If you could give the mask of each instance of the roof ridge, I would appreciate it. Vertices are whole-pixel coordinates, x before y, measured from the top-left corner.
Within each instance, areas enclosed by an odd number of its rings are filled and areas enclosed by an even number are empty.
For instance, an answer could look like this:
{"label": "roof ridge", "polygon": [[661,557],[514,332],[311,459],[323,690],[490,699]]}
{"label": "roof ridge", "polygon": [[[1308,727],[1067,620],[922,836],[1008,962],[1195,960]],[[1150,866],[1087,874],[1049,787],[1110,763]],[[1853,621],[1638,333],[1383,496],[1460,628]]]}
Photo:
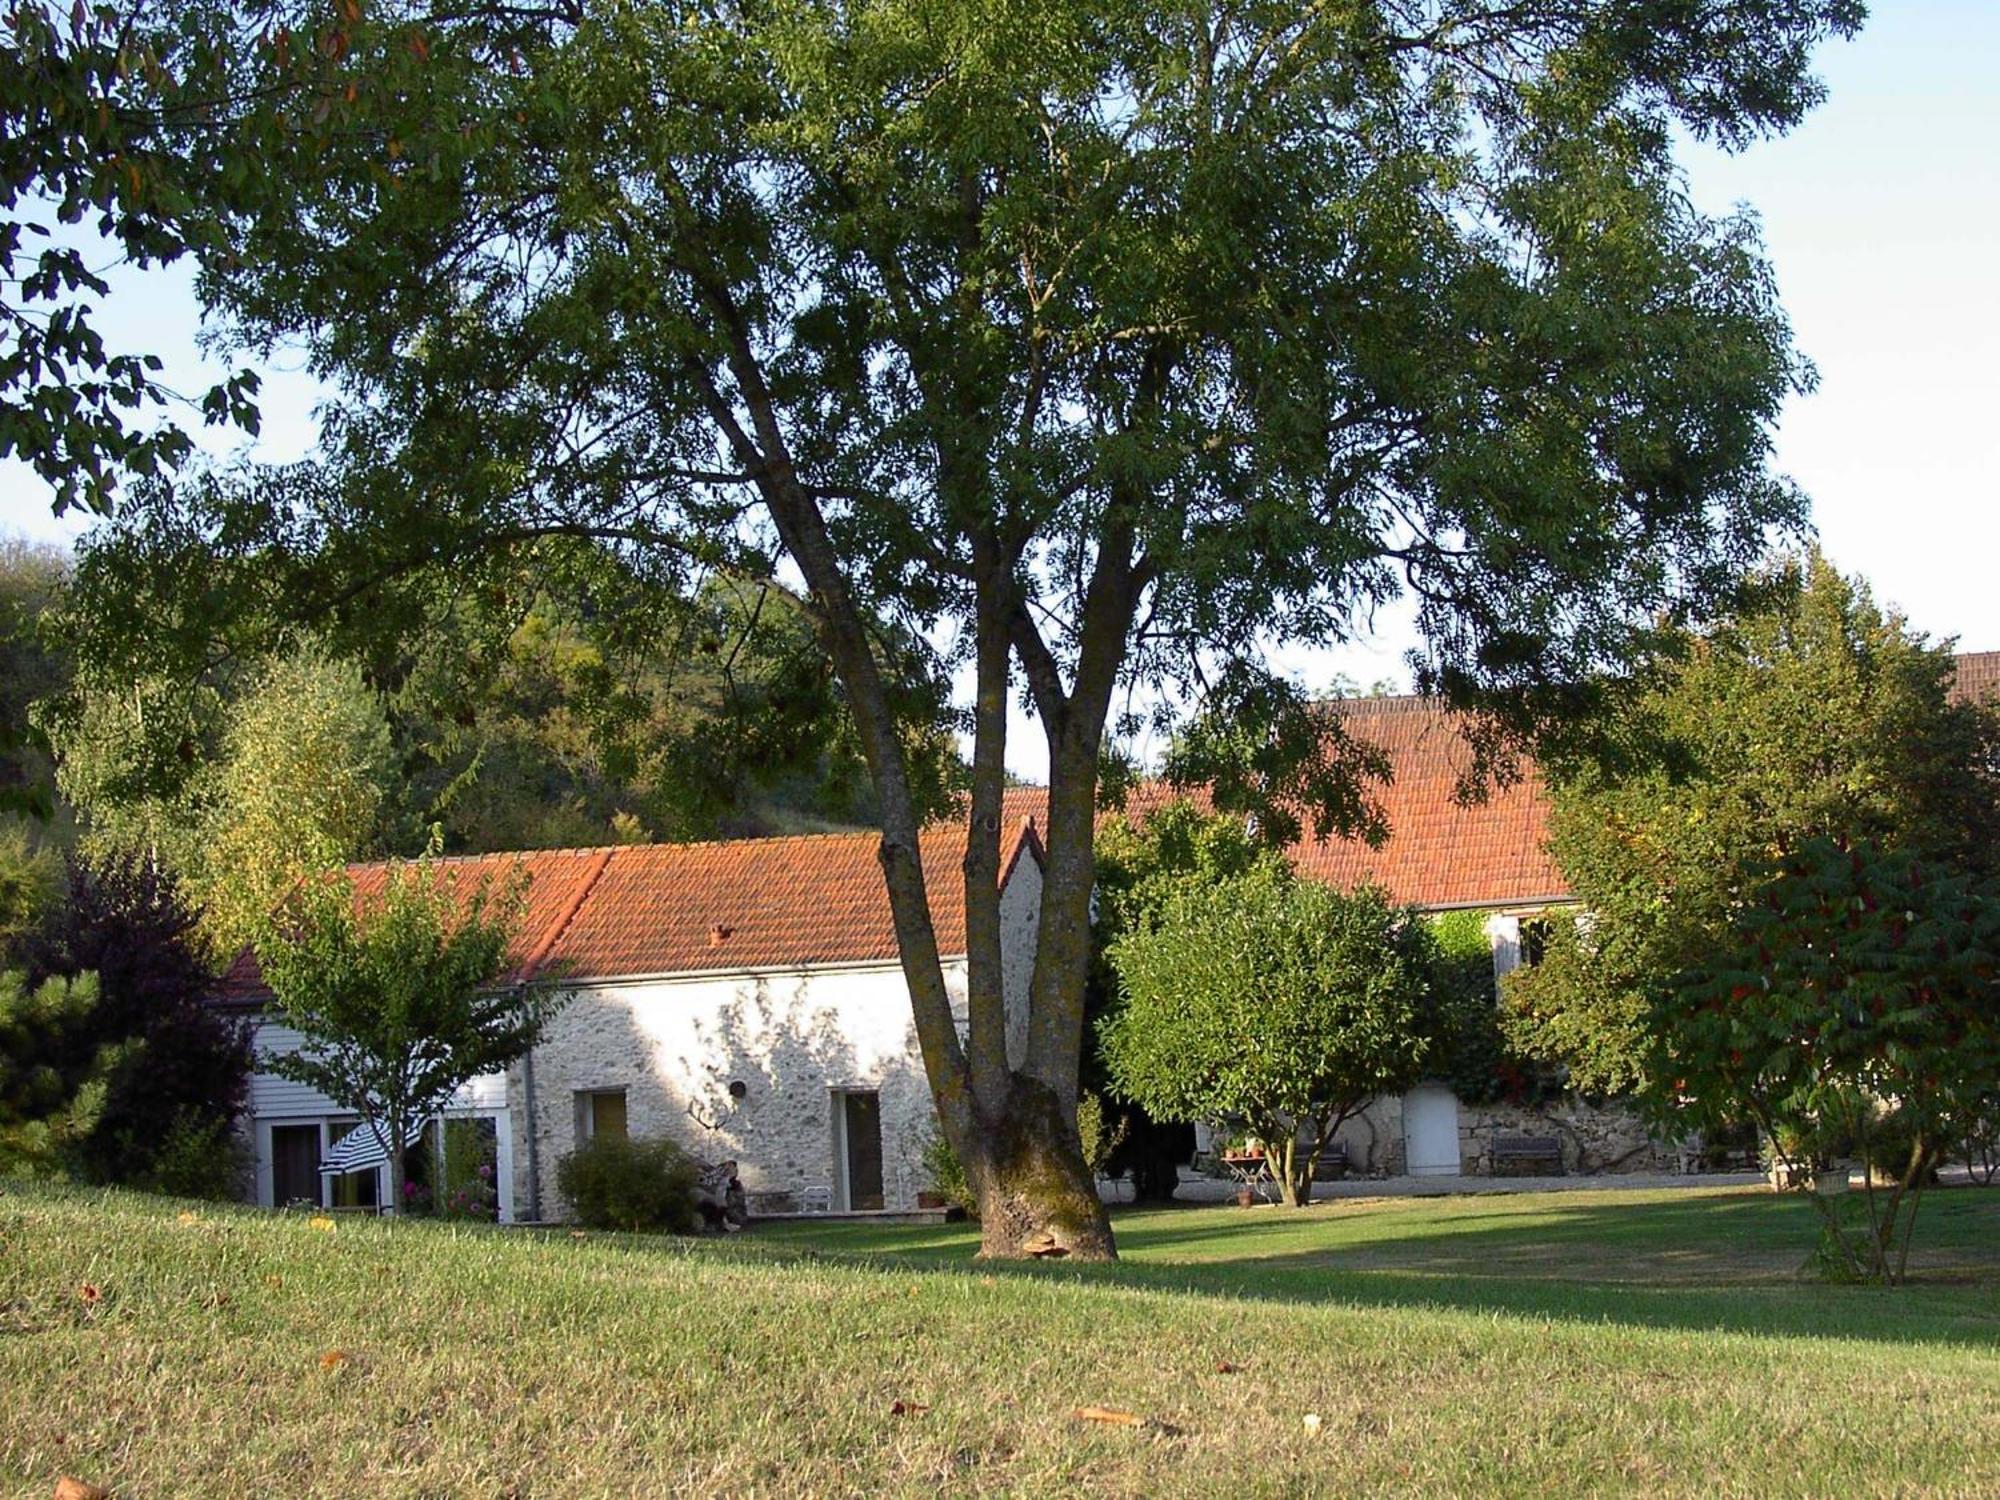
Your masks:
{"label": "roof ridge", "polygon": [[594,863],[580,882],[578,889],[549,927],[547,931],[518,967],[517,972],[523,980],[532,979],[573,923],[590,895],[594,890],[614,857],[616,847],[608,847],[599,852]]}

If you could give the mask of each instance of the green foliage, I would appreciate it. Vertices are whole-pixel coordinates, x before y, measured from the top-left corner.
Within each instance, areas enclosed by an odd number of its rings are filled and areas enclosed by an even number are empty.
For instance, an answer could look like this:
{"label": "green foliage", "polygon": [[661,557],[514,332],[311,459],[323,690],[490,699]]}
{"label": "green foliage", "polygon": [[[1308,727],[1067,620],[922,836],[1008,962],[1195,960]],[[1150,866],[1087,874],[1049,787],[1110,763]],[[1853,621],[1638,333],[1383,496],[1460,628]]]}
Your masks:
{"label": "green foliage", "polygon": [[[47,627],[68,577],[67,560],[58,549],[0,536],[0,816],[12,812],[47,821],[54,811],[53,766],[29,716],[33,703],[66,687],[71,669],[69,646]],[[0,379],[0,404],[5,402],[4,379]]]}
{"label": "green foliage", "polygon": [[1665,976],[1700,962],[1723,935],[1742,894],[1769,860],[1811,838],[1873,839],[1975,872],[1990,868],[2000,841],[1994,717],[1984,708],[1952,701],[1953,657],[1874,605],[1868,591],[1815,556],[1778,566],[1753,581],[1752,603],[1709,636],[1686,639],[1678,655],[1660,660],[1620,729],[1633,754],[1624,764],[1559,763],[1553,776],[1551,848],[1588,917],[1554,919],[1542,964],[1507,976],[1510,1039],[1526,1053],[1568,1068],[1571,1086],[1598,1095],[1628,1092],[1649,1083],[1646,990]]}
{"label": "green foliage", "polygon": [[1080,1095],[1077,1108],[1077,1127],[1084,1161],[1094,1178],[1104,1175],[1107,1166],[1123,1141],[1130,1127],[1126,1117],[1112,1117],[1107,1112],[1104,1100],[1096,1093],[1086,1091]]}
{"label": "green foliage", "polygon": [[[176,492],[175,505],[199,515],[198,542],[164,521],[150,494],[86,538],[64,619],[86,661],[78,687],[41,714],[64,750],[65,792],[85,813],[92,847],[149,847],[185,871],[218,865],[220,945],[266,892],[242,888],[274,862],[215,859],[217,834],[269,847],[289,866],[306,842],[360,849],[419,850],[437,829],[447,851],[476,852],[850,827],[875,811],[858,743],[801,601],[772,581],[711,580],[682,593],[683,580],[657,577],[594,542],[548,540],[473,562],[449,588],[386,581],[363,601],[327,602],[256,520],[265,508],[195,480]],[[276,743],[264,757],[239,755],[231,743],[262,733],[244,722],[282,713],[285,694],[334,737],[318,745]],[[319,758],[347,764],[349,785],[316,786],[291,820],[275,819],[257,795]],[[930,801],[940,804],[958,769],[954,742],[940,734],[912,746]],[[355,811],[378,782],[375,816],[363,828],[329,804],[336,792]],[[314,623],[307,644],[267,655],[303,618]]]}
{"label": "green foliage", "polygon": [[133,1184],[163,1195],[227,1202],[254,1198],[256,1153],[247,1133],[232,1121],[216,1119],[191,1110],[179,1113],[153,1152],[150,1168],[144,1180]]}
{"label": "green foliage", "polygon": [[[220,216],[226,204],[240,205],[253,157],[216,127],[239,110],[250,81],[230,76],[253,55],[230,4],[183,3],[170,6],[25,0],[10,7],[0,65],[0,183],[6,207],[0,222],[0,312],[9,343],[0,366],[0,458],[17,457],[54,491],[57,511],[77,504],[108,512],[123,473],[158,474],[186,459],[192,441],[167,414],[180,399],[159,381],[160,359],[141,352],[111,351],[92,322],[93,302],[111,291],[98,267],[123,260],[141,267],[174,263],[189,252],[222,252]],[[199,401],[205,417],[256,431],[255,377],[245,371],[212,389]]]}
{"label": "green foliage", "polygon": [[[306,1038],[299,1051],[264,1056],[262,1065],[278,1075],[309,1085],[355,1113],[382,1141],[407,1141],[415,1126],[441,1112],[457,1089],[474,1078],[506,1067],[527,1053],[568,996],[542,981],[505,975],[508,947],[519,927],[525,884],[464,886],[451,866],[425,861],[391,867],[379,894],[361,900],[345,880],[318,878],[301,883],[257,940],[256,953],[280,1014]],[[401,1151],[390,1150],[391,1203],[402,1203],[404,1175]]]}
{"label": "green foliage", "polygon": [[102,1075],[104,1094],[89,1131],[74,1143],[70,1166],[88,1181],[150,1186],[160,1174],[159,1154],[176,1131],[207,1131],[220,1138],[232,1131],[247,1100],[252,1048],[242,1020],[211,1005],[214,983],[195,946],[196,918],[171,876],[140,859],[98,863],[74,862],[59,899],[21,948],[30,979],[94,977],[99,1000],[70,1048],[69,1071],[79,1072],[104,1055],[116,1056],[116,1065]]}
{"label": "green foliage", "polygon": [[1488,913],[1470,910],[1435,914],[1427,919],[1433,946],[1428,983],[1428,1031],[1434,1042],[1426,1073],[1447,1082],[1461,1102],[1475,1106],[1503,1099],[1518,1103],[1537,1103],[1551,1086],[1544,1069],[1514,1051],[1503,1031],[1494,973],[1492,943],[1486,929]]}
{"label": "green foliage", "polygon": [[691,1234],[700,1224],[696,1194],[700,1169],[682,1148],[666,1138],[636,1139],[600,1136],[590,1139],[557,1161],[557,1185],[575,1220],[586,1227],[640,1232],[652,1230]]}
{"label": "green foliage", "polygon": [[1268,860],[1244,874],[1219,880],[1185,878],[1108,951],[1123,991],[1123,1004],[1100,1024],[1102,1048],[1114,1089],[1162,1119],[1240,1121],[1281,1155],[1279,1172],[1287,1203],[1309,1198],[1312,1163],[1337,1127],[1376,1094],[1398,1092],[1416,1082],[1431,1052],[1425,1004],[1432,943],[1422,920],[1368,887],[1346,895],[1294,877]]}
{"label": "green foliage", "polygon": [[933,1117],[919,1141],[918,1158],[920,1167],[930,1188],[943,1196],[947,1204],[963,1211],[970,1219],[977,1221],[980,1215],[979,1203],[962,1164],[941,1125]]}
{"label": "green foliage", "polygon": [[202,903],[205,934],[212,954],[223,964],[251,941],[285,892],[297,881],[372,851],[392,766],[391,735],[380,703],[355,667],[309,647],[265,665],[248,691],[231,706],[222,735],[220,759],[202,788],[195,884]]}
{"label": "green foliage", "polygon": [[99,994],[94,977],[51,977],[33,985],[19,969],[0,969],[0,1173],[29,1176],[66,1175],[103,1109],[109,1078],[122,1060],[119,1044],[94,1045],[93,1023]]}
{"label": "green foliage", "polygon": [[17,957],[23,939],[35,928],[62,888],[62,863],[54,851],[33,841],[25,829],[0,823],[0,965]]}
{"label": "green foliage", "polygon": [[[1547,916],[1541,962],[1512,972],[1501,982],[1505,1003],[1501,1027],[1510,1046],[1560,1073],[1569,1087],[1588,1096],[1613,1097],[1634,1094],[1646,1084],[1645,1061],[1650,1043],[1649,1016],[1641,985],[1649,976],[1643,970],[1613,975],[1608,968],[1620,953],[1633,963],[1638,943],[1623,943],[1612,933],[1619,916],[1603,916],[1595,911],[1558,911]],[[1650,962],[1665,962],[1664,953],[1649,953]]]}
{"label": "green foliage", "polygon": [[1650,1073],[1672,1083],[1659,1103],[1672,1121],[1704,1126],[1747,1114],[1758,1122],[1782,1165],[1798,1179],[1841,1150],[1890,1173],[1892,1188],[1881,1198],[1869,1187],[1862,1234],[1849,1233],[1827,1209],[1827,1224],[1853,1275],[1892,1282],[1901,1277],[1918,1202],[1932,1167],[1975,1123],[2000,1064],[2000,898],[1947,865],[1865,841],[1850,846],[1814,837],[1776,863],[1750,888],[1709,961],[1686,971],[1655,994],[1650,1018],[1655,1041]]}

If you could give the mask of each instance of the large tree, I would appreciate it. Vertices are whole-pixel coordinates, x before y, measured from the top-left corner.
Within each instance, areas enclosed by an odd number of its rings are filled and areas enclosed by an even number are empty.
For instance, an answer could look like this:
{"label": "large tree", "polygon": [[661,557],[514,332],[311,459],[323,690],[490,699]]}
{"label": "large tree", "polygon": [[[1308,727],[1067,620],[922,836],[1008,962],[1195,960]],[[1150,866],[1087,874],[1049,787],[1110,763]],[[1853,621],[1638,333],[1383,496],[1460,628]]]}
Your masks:
{"label": "large tree", "polygon": [[1766,865],[1814,838],[1878,842],[1971,875],[1991,871],[2000,839],[2000,723],[1989,709],[1957,698],[1951,646],[1926,640],[1873,601],[1866,587],[1813,554],[1763,571],[1755,602],[1658,663],[1622,723],[1635,753],[1625,764],[1575,763],[1555,769],[1550,846],[1586,915],[1555,918],[1541,963],[1510,975],[1504,985],[1510,1034],[1529,1053],[1566,1068],[1572,1086],[1594,1094],[1626,1093],[1649,1085],[1653,1024],[1646,995],[1663,976],[1708,962]]}
{"label": "large tree", "polygon": [[[1111,1235],[1075,1139],[1100,753],[1121,688],[1242,720],[1256,749],[1217,792],[1269,820],[1367,821],[1350,746],[1266,666],[1271,645],[1340,642],[1401,589],[1418,597],[1420,682],[1490,717],[1486,749],[1553,732],[1589,700],[1575,685],[1638,651],[1660,622],[1707,611],[1800,500],[1767,472],[1771,419],[1801,377],[1750,218],[1696,212],[1670,158],[1676,128],[1734,146],[1793,124],[1818,97],[1811,47],[1859,24],[1860,0],[1384,0],[1320,7],[895,0],[720,7],[605,0],[473,4],[272,7],[273,36],[314,57],[310,96],[249,123],[289,202],[259,204],[202,284],[211,306],[252,347],[295,340],[346,395],[326,434],[330,478],[316,489],[277,475],[242,514],[343,573],[351,589],[548,535],[601,537],[660,570],[768,576],[780,555],[802,580],[875,783],[885,877],[932,1093],[981,1201],[985,1252],[1111,1255]],[[928,728],[883,663],[874,618],[931,640],[969,683],[968,1036],[956,1030],[917,851],[924,815],[908,752]],[[1025,1056],[1008,1062],[997,893],[1008,707],[1024,688],[1050,762],[1047,862]]]}

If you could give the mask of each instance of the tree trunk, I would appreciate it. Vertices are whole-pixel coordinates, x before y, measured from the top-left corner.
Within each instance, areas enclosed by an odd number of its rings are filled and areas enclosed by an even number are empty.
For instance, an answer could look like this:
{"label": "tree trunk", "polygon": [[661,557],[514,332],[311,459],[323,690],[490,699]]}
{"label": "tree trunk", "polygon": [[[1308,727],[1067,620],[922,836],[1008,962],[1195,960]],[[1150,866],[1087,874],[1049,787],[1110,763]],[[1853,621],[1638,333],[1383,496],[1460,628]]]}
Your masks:
{"label": "tree trunk", "polygon": [[1116,1259],[1107,1213],[1083,1158],[1075,1124],[1054,1091],[1036,1080],[1016,1075],[1008,1107],[997,1116],[977,1122],[970,1139],[954,1144],[978,1200],[982,1229],[981,1258],[1062,1258],[1097,1261]]}
{"label": "tree trunk", "polygon": [[404,1143],[407,1137],[407,1130],[402,1120],[398,1118],[380,1122],[378,1140],[384,1145],[389,1182],[389,1201],[384,1211],[393,1215],[400,1215],[404,1209],[407,1174]]}
{"label": "tree trunk", "polygon": [[1298,1145],[1296,1129],[1286,1139],[1278,1159],[1281,1171],[1280,1182],[1281,1201],[1288,1207],[1297,1208],[1306,1206],[1311,1202],[1314,1159],[1310,1154],[1302,1160]]}

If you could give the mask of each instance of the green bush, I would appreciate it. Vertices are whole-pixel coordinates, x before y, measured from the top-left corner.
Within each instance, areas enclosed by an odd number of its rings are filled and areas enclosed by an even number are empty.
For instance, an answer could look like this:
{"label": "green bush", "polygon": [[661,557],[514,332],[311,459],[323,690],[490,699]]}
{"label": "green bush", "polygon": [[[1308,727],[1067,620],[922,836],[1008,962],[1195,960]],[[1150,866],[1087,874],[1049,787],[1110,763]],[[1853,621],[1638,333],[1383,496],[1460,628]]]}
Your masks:
{"label": "green bush", "polygon": [[590,1228],[629,1230],[663,1230],[679,1233],[692,1233],[701,1221],[696,1201],[699,1168],[679,1146],[666,1139],[626,1139],[596,1137],[562,1158],[557,1165],[557,1184],[576,1221]]}
{"label": "green bush", "polygon": [[964,1170],[941,1126],[933,1117],[921,1140],[918,1154],[921,1167],[932,1189],[943,1197],[947,1204],[962,1209],[971,1220],[978,1220],[979,1207]]}
{"label": "green bush", "polygon": [[163,1140],[156,1146],[151,1168],[140,1187],[165,1195],[225,1202],[247,1198],[254,1182],[255,1154],[249,1138],[228,1122],[204,1118],[194,1110],[179,1111]]}

